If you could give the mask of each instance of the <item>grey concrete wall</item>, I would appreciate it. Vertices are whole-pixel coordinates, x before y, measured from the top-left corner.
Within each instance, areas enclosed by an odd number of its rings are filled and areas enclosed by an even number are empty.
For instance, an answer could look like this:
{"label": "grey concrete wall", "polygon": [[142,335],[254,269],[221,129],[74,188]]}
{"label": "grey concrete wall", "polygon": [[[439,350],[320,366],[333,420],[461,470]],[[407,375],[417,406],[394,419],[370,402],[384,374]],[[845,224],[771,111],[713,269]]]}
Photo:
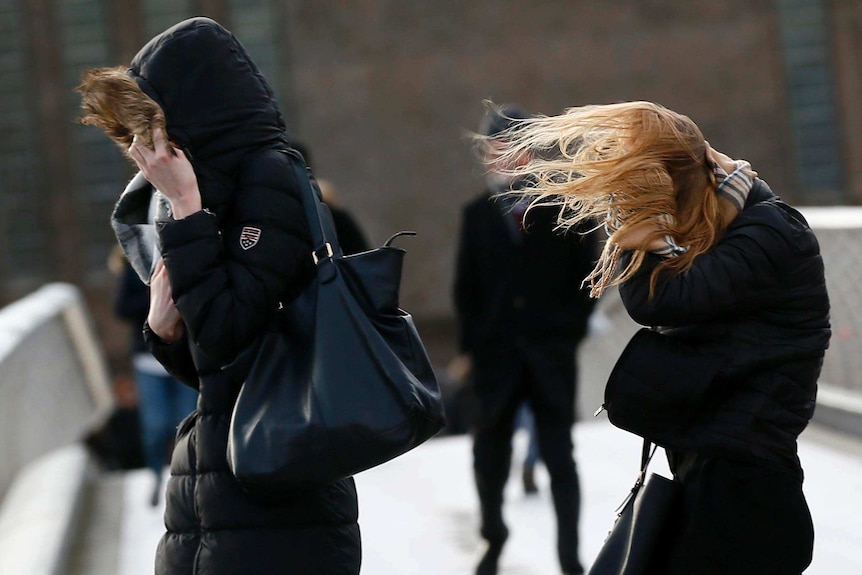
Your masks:
{"label": "grey concrete wall", "polygon": [[862,321],[862,208],[845,206],[833,208],[807,208],[804,213],[815,230],[819,241],[824,262],[831,307],[831,320],[833,332],[822,375],[824,381],[841,389],[856,393],[862,398]]}
{"label": "grey concrete wall", "polygon": [[14,475],[32,461],[58,448],[78,442],[94,421],[113,404],[102,355],[79,291],[69,284],[49,284],[27,297],[0,310],[0,499],[5,492]]}

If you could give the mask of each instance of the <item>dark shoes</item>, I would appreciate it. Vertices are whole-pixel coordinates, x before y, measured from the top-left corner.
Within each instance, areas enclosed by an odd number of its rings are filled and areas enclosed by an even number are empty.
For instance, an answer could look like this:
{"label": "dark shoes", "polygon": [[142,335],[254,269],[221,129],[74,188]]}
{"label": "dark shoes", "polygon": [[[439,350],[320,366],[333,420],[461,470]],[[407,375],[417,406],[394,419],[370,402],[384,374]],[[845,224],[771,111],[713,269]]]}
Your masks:
{"label": "dark shoes", "polygon": [[508,529],[504,526],[491,537],[483,533],[488,541],[488,548],[476,568],[476,575],[496,575],[498,568],[498,562],[504,545],[509,535]]}
{"label": "dark shoes", "polygon": [[524,493],[527,495],[533,495],[538,493],[538,488],[535,482],[534,471],[534,467],[525,465],[524,464],[522,472],[522,478]]}

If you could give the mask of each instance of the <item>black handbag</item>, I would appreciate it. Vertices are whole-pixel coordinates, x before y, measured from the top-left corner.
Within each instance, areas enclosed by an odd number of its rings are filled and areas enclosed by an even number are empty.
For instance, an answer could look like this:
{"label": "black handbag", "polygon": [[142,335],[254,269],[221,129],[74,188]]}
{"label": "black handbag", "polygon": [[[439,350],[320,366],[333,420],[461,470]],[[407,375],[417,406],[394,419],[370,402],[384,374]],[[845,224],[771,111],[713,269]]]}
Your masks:
{"label": "black handbag", "polygon": [[708,401],[713,382],[726,362],[724,357],[704,351],[697,346],[650,328],[641,328],[630,340],[612,369],[605,388],[603,404],[596,414],[606,409],[611,423],[620,428],[667,447],[664,439],[688,424]]}
{"label": "black handbag", "polygon": [[641,461],[641,469],[635,484],[617,511],[617,518],[587,575],[660,575],[661,562],[666,556],[677,523],[678,503],[681,496],[681,484],[656,474],[651,474],[645,483],[646,471],[655,449],[650,450],[651,442],[644,440]]}
{"label": "black handbag", "polygon": [[230,423],[227,455],[231,471],[242,486],[252,494],[274,496],[297,489],[331,483],[395,458],[432,437],[446,424],[440,391],[426,351],[410,315],[397,307],[404,251],[391,245],[393,238],[410,232],[395,235],[380,248],[345,257],[341,254],[328,208],[321,202],[320,191],[297,151],[289,153],[315,248],[312,256],[317,266],[316,277],[298,298],[280,310],[272,328],[262,335],[255,359],[238,396]]}

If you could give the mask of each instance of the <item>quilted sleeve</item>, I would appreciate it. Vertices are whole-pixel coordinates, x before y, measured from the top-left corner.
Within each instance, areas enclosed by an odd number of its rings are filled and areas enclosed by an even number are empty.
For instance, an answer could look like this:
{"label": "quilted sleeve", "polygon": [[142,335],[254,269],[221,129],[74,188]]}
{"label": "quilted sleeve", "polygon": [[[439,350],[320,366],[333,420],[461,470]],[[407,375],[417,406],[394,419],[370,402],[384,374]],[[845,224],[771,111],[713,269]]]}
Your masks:
{"label": "quilted sleeve", "polygon": [[143,333],[145,344],[150,352],[174,378],[186,385],[195,389],[199,389],[199,381],[197,372],[188,346],[188,342],[185,336],[175,342],[166,342],[154,334],[146,322],[143,327]]}
{"label": "quilted sleeve", "polygon": [[221,365],[229,363],[266,328],[279,303],[294,297],[312,274],[311,241],[299,193],[300,189],[287,155],[272,151],[245,162],[238,180],[239,188],[222,230],[215,215],[202,210],[183,219],[159,222],[159,236],[174,298],[192,340],[206,355]]}
{"label": "quilted sleeve", "polygon": [[769,206],[755,206],[746,213],[739,225],[735,225],[714,248],[696,258],[691,269],[684,273],[675,275],[664,274],[659,277],[653,296],[649,294],[650,274],[659,260],[652,255],[634,277],[620,286],[620,294],[627,310],[633,319],[643,325],[676,326],[737,316],[753,311],[767,304],[781,286],[783,279],[792,267],[794,254],[791,236],[783,228],[780,216],[774,217]]}

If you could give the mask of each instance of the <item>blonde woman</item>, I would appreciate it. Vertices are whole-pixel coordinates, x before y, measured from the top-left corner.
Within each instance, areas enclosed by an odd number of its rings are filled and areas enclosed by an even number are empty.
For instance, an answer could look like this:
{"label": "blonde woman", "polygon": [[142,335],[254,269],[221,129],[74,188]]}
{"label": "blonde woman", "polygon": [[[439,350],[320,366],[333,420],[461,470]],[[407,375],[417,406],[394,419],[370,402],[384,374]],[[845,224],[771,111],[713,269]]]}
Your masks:
{"label": "blonde woman", "polygon": [[[533,181],[535,202],[564,206],[559,223],[564,229],[594,217],[603,222],[610,235],[596,268],[586,279],[595,297],[615,284],[632,319],[725,357],[725,365],[714,382],[709,400],[685,427],[650,438],[665,447],[675,479],[681,483],[683,495],[678,529],[655,572],[674,575],[799,575],[812,560],[813,526],[802,488],[803,472],[797,453],[797,438],[813,415],[817,380],[830,335],[828,300],[818,242],[801,215],[778,198],[745,161],[735,161],[711,148],[690,118],[647,101],[574,108],[559,116],[525,119],[512,128],[500,153],[503,158],[530,155],[533,161],[512,171]],[[655,356],[656,367],[670,359]]]}

